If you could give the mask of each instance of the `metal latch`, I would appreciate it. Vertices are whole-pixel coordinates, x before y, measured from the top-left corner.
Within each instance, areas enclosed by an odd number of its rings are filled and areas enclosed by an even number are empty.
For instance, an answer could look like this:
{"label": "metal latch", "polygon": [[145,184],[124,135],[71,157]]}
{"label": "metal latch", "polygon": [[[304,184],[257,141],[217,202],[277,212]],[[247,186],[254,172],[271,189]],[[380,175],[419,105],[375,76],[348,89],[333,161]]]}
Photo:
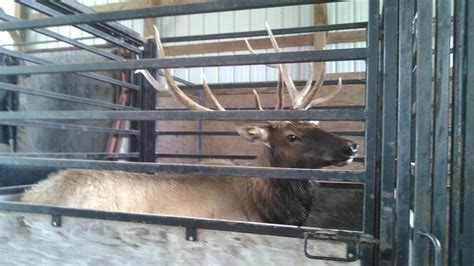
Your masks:
{"label": "metal latch", "polygon": [[[337,232],[326,231],[322,232],[304,232],[304,252],[306,257],[312,259],[325,260],[332,261],[351,262],[356,261],[360,259],[360,246],[361,240],[358,235],[346,236],[342,237],[337,234]],[[316,239],[336,241],[343,242],[347,243],[346,257],[341,257],[321,256],[309,254],[308,249],[308,241],[311,239]]]}

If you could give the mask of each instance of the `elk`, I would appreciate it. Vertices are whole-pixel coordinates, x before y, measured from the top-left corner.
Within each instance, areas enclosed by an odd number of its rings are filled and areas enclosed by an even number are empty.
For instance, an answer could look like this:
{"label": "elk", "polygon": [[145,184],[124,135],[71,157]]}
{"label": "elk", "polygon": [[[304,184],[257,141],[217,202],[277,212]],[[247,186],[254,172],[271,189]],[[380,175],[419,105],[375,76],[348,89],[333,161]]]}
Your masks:
{"label": "elk", "polygon": [[[67,169],[52,174],[47,178],[26,191],[22,197],[22,201],[30,203],[128,212],[151,213],[156,214],[260,222],[301,225],[307,217],[312,204],[313,193],[308,180],[267,178],[261,177],[215,176],[200,174],[150,174],[103,170]],[[311,168],[316,169],[331,165],[342,166],[350,163],[357,155],[357,144],[320,128],[313,123],[297,121],[282,121],[278,122],[266,122],[261,125],[246,125],[238,127],[237,132],[248,142],[263,144],[259,156],[247,166],[297,168]],[[312,87],[313,74],[302,90],[296,88],[285,66],[279,64],[279,77],[276,110],[283,109],[282,92],[286,84],[292,101],[293,109],[304,110],[329,99],[336,93],[321,98],[314,97],[322,85],[324,68],[319,79]],[[203,89],[216,109],[212,109],[197,103],[182,91],[173,79],[169,69],[165,69],[164,73],[168,88],[159,84],[148,71],[138,70],[157,90],[169,90],[176,99],[190,110],[209,111],[223,111],[227,110],[216,100],[203,75]],[[166,56],[155,26],[157,44],[160,50],[160,57]],[[207,164],[235,165],[226,161],[211,161]],[[254,90],[257,108],[263,111],[258,94]],[[278,46],[269,28],[267,28],[274,47],[278,51]],[[336,94],[341,88],[340,79]]]}

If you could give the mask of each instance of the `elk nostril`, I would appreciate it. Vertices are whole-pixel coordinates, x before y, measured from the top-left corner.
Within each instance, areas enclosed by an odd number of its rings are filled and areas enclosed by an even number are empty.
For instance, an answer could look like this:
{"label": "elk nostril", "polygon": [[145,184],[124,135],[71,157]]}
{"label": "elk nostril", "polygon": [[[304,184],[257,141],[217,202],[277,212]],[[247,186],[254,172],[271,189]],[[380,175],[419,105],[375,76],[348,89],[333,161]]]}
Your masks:
{"label": "elk nostril", "polygon": [[343,155],[350,157],[354,155],[357,151],[356,149],[355,152],[352,148],[352,146],[347,145],[343,147],[341,151]]}
{"label": "elk nostril", "polygon": [[355,143],[352,143],[351,146],[352,151],[355,153],[359,150],[358,149],[359,145]]}

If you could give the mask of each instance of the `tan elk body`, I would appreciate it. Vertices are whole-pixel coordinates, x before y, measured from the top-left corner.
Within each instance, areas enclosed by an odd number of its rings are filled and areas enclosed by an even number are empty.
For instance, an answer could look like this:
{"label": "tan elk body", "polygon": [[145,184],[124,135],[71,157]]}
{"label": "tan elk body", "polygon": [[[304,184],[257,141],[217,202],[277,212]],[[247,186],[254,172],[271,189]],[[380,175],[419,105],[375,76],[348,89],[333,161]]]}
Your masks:
{"label": "tan elk body", "polygon": [[[22,201],[31,203],[117,211],[164,214],[169,215],[290,224],[301,225],[306,218],[311,207],[313,196],[308,180],[280,179],[257,177],[218,176],[191,174],[149,174],[99,170],[68,169],[54,173],[24,193]],[[331,165],[341,166],[351,162],[357,154],[357,144],[321,129],[313,123],[281,121],[240,127],[237,132],[248,141],[263,144],[261,153],[249,166],[297,168],[320,168]],[[294,109],[303,110],[330,98],[336,94],[314,100],[314,96],[323,83],[319,80],[313,87],[310,81],[302,90],[297,90],[283,65],[278,65],[283,82],[279,84],[277,109],[282,109],[281,92],[284,83],[290,91]],[[198,104],[186,96],[179,88],[172,78],[170,71],[165,69],[165,76],[171,92],[178,100],[192,110],[215,111]],[[203,79],[205,91],[217,109],[221,111],[226,111],[217,101]],[[155,88],[163,90],[147,71],[141,71]],[[233,165],[225,161],[213,161],[208,164]],[[156,39],[163,58],[164,53],[158,34]],[[278,47],[269,29],[268,31],[276,49]],[[257,106],[262,110],[259,99],[256,93]]]}

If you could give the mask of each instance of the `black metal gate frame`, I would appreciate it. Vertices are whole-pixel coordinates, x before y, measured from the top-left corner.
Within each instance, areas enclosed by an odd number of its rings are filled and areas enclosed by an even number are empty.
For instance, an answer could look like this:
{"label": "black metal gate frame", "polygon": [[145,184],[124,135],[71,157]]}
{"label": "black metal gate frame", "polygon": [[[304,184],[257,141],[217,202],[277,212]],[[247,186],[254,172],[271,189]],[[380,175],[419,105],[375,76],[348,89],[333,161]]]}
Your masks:
{"label": "black metal gate frame", "polygon": [[[82,111],[4,112],[0,113],[0,123],[21,124],[43,124],[55,129],[60,126],[47,120],[123,120],[144,121],[167,120],[319,120],[342,120],[365,121],[366,154],[364,171],[350,171],[295,169],[280,169],[245,167],[188,165],[145,163],[135,163],[61,159],[52,159],[0,156],[0,167],[11,167],[19,169],[26,166],[40,169],[46,167],[58,169],[63,168],[82,168],[119,170],[143,172],[202,173],[214,175],[261,176],[276,178],[290,178],[324,180],[339,180],[364,183],[364,226],[362,232],[248,223],[240,223],[200,219],[180,218],[155,215],[141,215],[54,207],[2,202],[0,209],[103,219],[176,225],[194,228],[204,228],[303,238],[305,232],[315,233],[332,232],[330,239],[343,240],[356,240],[371,245],[362,245],[362,258],[365,264],[371,264],[373,261],[376,226],[377,211],[375,205],[378,192],[376,178],[376,161],[377,109],[379,77],[378,73],[379,47],[379,0],[371,0],[369,6],[369,23],[356,23],[307,29],[301,29],[301,32],[368,27],[368,48],[345,49],[301,52],[291,52],[250,55],[216,56],[189,58],[144,59],[75,64],[57,64],[46,62],[41,66],[4,67],[0,69],[0,75],[9,75],[51,73],[78,73],[84,75],[91,71],[132,70],[139,68],[162,68],[241,65],[279,63],[361,60],[367,60],[366,104],[365,108],[324,108],[305,111],[237,111],[215,112],[161,111]],[[25,21],[7,18],[10,22],[0,23],[0,30],[33,29],[74,45],[73,41],[38,28],[63,25],[71,25],[118,20],[237,10],[245,9],[332,2],[332,1],[283,0],[279,1],[254,1],[223,1],[89,14],[72,15]],[[218,38],[223,36],[190,36],[178,40],[204,39]],[[138,79],[134,84],[121,84],[137,90],[143,95],[144,86],[140,88]],[[264,32],[235,33],[235,36],[253,36],[264,35]],[[26,55],[21,53],[1,50],[11,55],[26,59]],[[91,127],[85,130],[106,132],[106,129]],[[141,154],[142,161],[150,161],[155,155],[145,157]],[[120,133],[136,135],[137,131],[129,130]],[[81,45],[84,49],[99,54],[93,49]],[[2,89],[15,89],[0,83]],[[101,80],[115,85],[119,81]],[[116,59],[102,53],[105,57]],[[288,33],[282,30],[279,34]],[[19,2],[35,2],[23,0]],[[96,36],[103,37],[100,32]]]}

